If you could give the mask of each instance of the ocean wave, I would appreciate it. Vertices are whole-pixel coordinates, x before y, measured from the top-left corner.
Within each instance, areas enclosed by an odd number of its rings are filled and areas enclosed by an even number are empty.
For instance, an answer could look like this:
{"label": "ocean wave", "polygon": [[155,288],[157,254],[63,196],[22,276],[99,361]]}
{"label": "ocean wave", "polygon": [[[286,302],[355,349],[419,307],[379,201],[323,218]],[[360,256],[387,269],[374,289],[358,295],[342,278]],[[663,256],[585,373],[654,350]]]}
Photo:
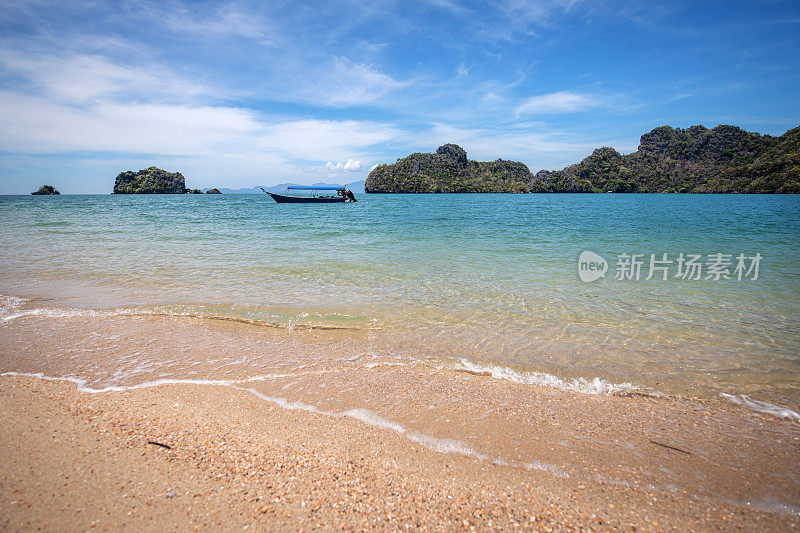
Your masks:
{"label": "ocean wave", "polygon": [[451,453],[474,457],[481,460],[490,461],[498,465],[520,468],[541,470],[550,472],[561,477],[569,477],[565,471],[555,465],[535,460],[523,463],[490,456],[473,448],[462,441],[456,439],[436,437],[417,431],[412,431],[399,423],[382,417],[367,409],[360,408],[339,413],[334,415],[350,417],[381,429],[393,431],[404,436],[411,441],[439,453]]}
{"label": "ocean wave", "polygon": [[290,329],[348,330],[359,329],[358,325],[346,324],[331,324],[326,321],[355,319],[349,315],[335,313],[330,315],[303,313],[292,315],[277,313],[241,311],[234,309],[222,310],[204,306],[183,306],[185,305],[146,307],[124,307],[109,309],[45,308],[19,309],[26,300],[20,298],[4,296],[0,300],[0,320],[7,322],[26,317],[67,318],[94,318],[130,316],[185,317],[232,322],[269,327]]}
{"label": "ocean wave", "polygon": [[788,408],[775,405],[764,401],[754,400],[744,394],[737,396],[724,393],[720,394],[730,401],[748,408],[752,410],[773,416],[780,419],[789,420],[800,424],[800,414]]}
{"label": "ocean wave", "polygon": [[599,377],[591,379],[581,378],[565,379],[543,372],[524,372],[493,365],[485,365],[474,363],[466,359],[462,359],[455,365],[455,370],[472,374],[490,376],[497,379],[518,383],[543,386],[571,392],[594,395],[625,395],[640,392],[640,388],[630,383],[615,384]]}
{"label": "ocean wave", "polygon": [[186,379],[182,378],[178,379],[167,378],[150,381],[132,385],[117,385],[98,388],[87,386],[88,380],[72,377],[58,377],[48,376],[40,372],[33,373],[9,371],[9,372],[0,373],[0,376],[13,376],[32,377],[49,381],[62,381],[75,384],[79,392],[94,394],[112,392],[120,392],[139,389],[149,388],[163,385],[176,384],[214,385],[218,386],[232,386],[235,382],[231,380]]}
{"label": "ocean wave", "polygon": [[107,317],[134,314],[123,310],[107,310],[103,311],[84,309],[69,309],[47,308],[35,308],[31,309],[20,310],[7,316],[2,317],[2,321],[9,321],[24,317],[37,316],[51,318],[98,317]]}

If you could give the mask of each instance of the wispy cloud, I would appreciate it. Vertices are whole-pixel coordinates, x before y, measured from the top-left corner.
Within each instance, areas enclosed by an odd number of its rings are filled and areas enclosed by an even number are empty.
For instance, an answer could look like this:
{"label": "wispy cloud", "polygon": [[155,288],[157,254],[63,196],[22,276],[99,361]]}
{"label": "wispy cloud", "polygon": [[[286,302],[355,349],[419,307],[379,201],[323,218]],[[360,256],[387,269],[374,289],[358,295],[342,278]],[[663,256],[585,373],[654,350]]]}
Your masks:
{"label": "wispy cloud", "polygon": [[273,43],[278,33],[272,21],[259,14],[245,10],[234,4],[224,4],[216,7],[211,13],[198,15],[185,8],[173,12],[163,21],[174,30],[206,36],[212,35],[219,36],[241,36],[260,40],[264,43]]}
{"label": "wispy cloud", "polygon": [[299,95],[317,104],[336,106],[363,105],[373,103],[406,86],[411,82],[401,82],[382,72],[374,66],[364,63],[357,63],[344,56],[339,56],[306,73],[299,85]]}
{"label": "wispy cloud", "polygon": [[534,96],[527,99],[520,104],[516,109],[516,116],[527,115],[532,115],[566,113],[571,113],[585,110],[597,107],[603,104],[603,100],[594,95],[567,91],[561,91],[552,93]]}
{"label": "wispy cloud", "polygon": [[102,99],[111,100],[147,100],[178,99],[185,101],[207,91],[203,86],[178,75],[158,65],[137,66],[119,63],[104,55],[75,53],[55,54],[24,53],[5,49],[0,51],[0,67],[6,74],[18,77],[21,83],[55,101],[77,103],[94,101]]}
{"label": "wispy cloud", "polygon": [[498,3],[498,8],[505,16],[508,22],[514,27],[518,29],[548,25],[552,23],[553,19],[559,16],[572,11],[575,6],[582,3],[584,0],[506,0]]}

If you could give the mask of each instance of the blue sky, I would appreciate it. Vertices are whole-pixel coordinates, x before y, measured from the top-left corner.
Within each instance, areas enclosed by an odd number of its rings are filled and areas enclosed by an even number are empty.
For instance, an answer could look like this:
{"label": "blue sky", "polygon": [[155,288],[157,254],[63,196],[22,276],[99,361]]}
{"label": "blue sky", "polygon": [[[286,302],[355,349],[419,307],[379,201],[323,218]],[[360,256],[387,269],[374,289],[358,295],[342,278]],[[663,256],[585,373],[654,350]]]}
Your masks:
{"label": "blue sky", "polygon": [[348,2],[84,2],[0,1],[0,194],[27,193],[47,182],[65,193],[110,193],[117,172],[154,165],[185,174],[189,187],[246,187],[279,183],[350,182],[365,178],[372,166],[450,142],[461,144],[471,158],[523,160],[532,170],[562,168],[606,144],[626,153],[636,149],[640,135],[661,124],[676,126],[735,124],[751,131],[778,135],[800,123],[800,3],[795,0],[754,2],[722,1],[687,2],[543,0],[537,1],[459,2],[455,0]]}

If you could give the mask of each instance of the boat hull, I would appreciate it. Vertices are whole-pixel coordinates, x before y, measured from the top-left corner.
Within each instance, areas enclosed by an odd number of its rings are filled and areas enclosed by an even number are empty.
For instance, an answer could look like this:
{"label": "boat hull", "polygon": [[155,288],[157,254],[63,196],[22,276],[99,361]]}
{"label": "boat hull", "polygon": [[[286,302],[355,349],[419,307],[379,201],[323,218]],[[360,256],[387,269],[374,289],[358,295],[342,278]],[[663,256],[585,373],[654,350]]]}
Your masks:
{"label": "boat hull", "polygon": [[347,198],[343,197],[303,197],[289,196],[268,192],[268,193],[277,203],[343,203],[347,201]]}

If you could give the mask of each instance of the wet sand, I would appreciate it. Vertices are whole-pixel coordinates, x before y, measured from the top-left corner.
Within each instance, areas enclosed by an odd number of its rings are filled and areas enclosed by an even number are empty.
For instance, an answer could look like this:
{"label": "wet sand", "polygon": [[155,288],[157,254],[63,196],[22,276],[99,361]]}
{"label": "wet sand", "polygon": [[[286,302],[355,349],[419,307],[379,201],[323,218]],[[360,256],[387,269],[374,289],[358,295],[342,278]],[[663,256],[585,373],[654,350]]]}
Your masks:
{"label": "wet sand", "polygon": [[[698,498],[684,490],[673,491],[512,466],[461,453],[443,453],[420,444],[395,431],[368,425],[355,418],[288,409],[258,399],[250,392],[225,386],[177,384],[93,394],[76,391],[75,384],[23,376],[0,376],[0,489],[0,527],[5,530],[181,530],[204,528],[233,530],[394,529],[465,530],[473,529],[592,530],[787,530],[799,528],[797,515],[711,498]],[[653,444],[649,462],[674,454],[677,460],[686,460],[685,454]],[[557,436],[540,435],[542,451]],[[599,466],[610,457],[601,453],[596,457]],[[170,450],[147,442],[167,444]]]}
{"label": "wet sand", "polygon": [[578,382],[492,368],[454,359],[430,357],[385,341],[387,332],[271,327],[205,318],[63,308],[32,301],[11,310],[0,322],[0,526],[3,530],[182,530],[207,527],[232,530],[391,529],[675,530],[784,530],[800,528],[800,429],[797,420],[777,418],[719,398],[691,398],[600,382]]}

